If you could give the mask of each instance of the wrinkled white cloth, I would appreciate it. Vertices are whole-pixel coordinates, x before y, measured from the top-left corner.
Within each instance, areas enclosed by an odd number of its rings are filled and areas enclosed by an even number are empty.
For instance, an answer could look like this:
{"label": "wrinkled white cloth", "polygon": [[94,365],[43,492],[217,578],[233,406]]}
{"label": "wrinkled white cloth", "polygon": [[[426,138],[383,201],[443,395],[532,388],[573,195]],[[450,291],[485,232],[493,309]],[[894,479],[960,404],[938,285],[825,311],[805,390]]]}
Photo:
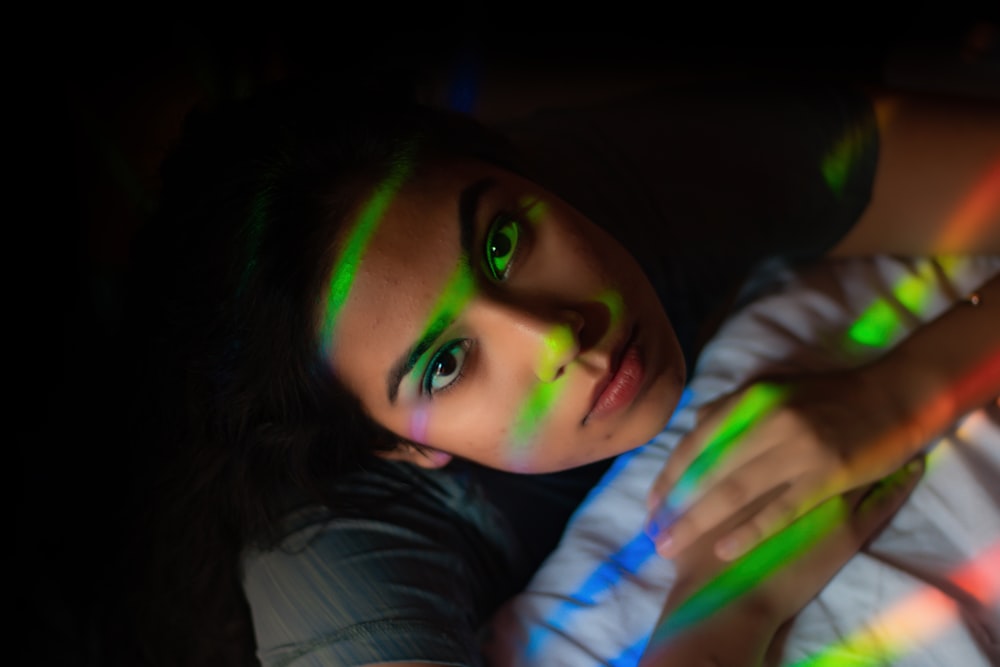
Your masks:
{"label": "wrinkled white cloth", "polygon": [[[696,408],[764,372],[813,371],[859,364],[879,355],[968,295],[1000,270],[1000,256],[903,259],[881,255],[863,259],[826,260],[803,270],[772,266],[761,270],[745,291],[746,298],[703,351],[688,387],[687,396],[666,429],[650,443],[620,458],[573,517],[560,544],[525,589],[495,616],[486,651],[493,664],[507,666],[581,667],[636,664],[674,579],[673,564],[657,556],[643,532],[646,493],[677,441],[693,427]],[[927,473],[888,527],[861,553],[854,557],[797,617],[785,647],[783,664],[975,667],[1000,663],[1000,409],[995,403],[969,414],[948,434],[929,445]]]}

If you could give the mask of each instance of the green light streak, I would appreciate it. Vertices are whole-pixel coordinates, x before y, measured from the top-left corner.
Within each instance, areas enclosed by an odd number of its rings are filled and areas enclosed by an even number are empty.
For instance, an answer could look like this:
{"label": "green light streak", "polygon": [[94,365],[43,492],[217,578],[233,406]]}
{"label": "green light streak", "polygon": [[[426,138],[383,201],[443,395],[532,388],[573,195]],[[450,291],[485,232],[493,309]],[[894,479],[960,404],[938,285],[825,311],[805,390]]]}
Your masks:
{"label": "green light streak", "polygon": [[524,196],[519,199],[519,204],[522,210],[521,216],[534,226],[538,226],[546,217],[548,208],[546,203],[532,196]]}
{"label": "green light streak", "polygon": [[865,148],[864,144],[873,133],[860,126],[853,126],[846,129],[844,134],[823,160],[821,164],[821,172],[827,185],[836,196],[840,197],[851,172],[864,152]]}
{"label": "green light streak", "polygon": [[564,383],[556,383],[557,375],[562,365],[566,361],[568,353],[576,347],[577,343],[574,331],[563,323],[553,327],[545,334],[542,356],[538,363],[536,372],[541,380],[533,389],[520,408],[512,429],[511,444],[516,448],[522,448],[530,444],[538,430],[561,393]]}
{"label": "green light streak", "polygon": [[522,405],[513,426],[511,440],[511,444],[514,448],[522,449],[530,444],[538,430],[546,418],[552,406],[556,401],[561,393],[565,383],[545,382],[540,382],[534,388]]}
{"label": "green light streak", "polygon": [[765,416],[782,403],[789,391],[786,387],[771,383],[758,383],[747,390],[736,405],[727,415],[704,449],[689,466],[678,482],[667,501],[668,506],[681,507],[687,502],[702,479],[718,465],[739,444],[740,438]]}
{"label": "green light streak", "polygon": [[413,160],[409,154],[405,154],[396,159],[388,174],[376,188],[374,193],[361,211],[353,228],[347,238],[340,256],[335,263],[330,281],[323,322],[320,328],[321,345],[325,357],[332,344],[336,326],[340,312],[348,297],[362,258],[367,247],[399,189],[413,170]]}
{"label": "green light streak", "polygon": [[[463,256],[442,290],[421,333],[420,340],[429,340],[437,338],[444,329],[452,323],[459,313],[476,293],[476,282],[469,267],[467,258]],[[422,356],[433,350],[425,350],[417,353]]]}
{"label": "green light streak", "polygon": [[[575,334],[570,328],[564,325],[557,325],[551,329],[545,337],[542,355],[538,365],[538,374],[542,381],[535,386],[520,408],[512,429],[511,443],[515,448],[522,449],[531,443],[548,414],[562,392],[563,384],[554,382],[561,363],[565,360],[567,352],[577,345]],[[610,328],[614,329],[615,325],[621,321],[624,310],[624,303],[620,293],[609,289],[596,296],[596,300],[602,303],[608,308],[610,315]],[[532,204],[531,211],[543,207],[542,203]]]}
{"label": "green light streak", "polygon": [[537,365],[537,373],[543,383],[551,383],[555,378],[561,366],[566,360],[567,353],[576,346],[575,334],[568,326],[558,325],[551,328],[544,337],[542,351],[542,356]]}
{"label": "green light streak", "polygon": [[[935,274],[936,269],[933,263],[920,264],[919,272],[907,276],[900,280],[892,290],[893,301],[886,299],[877,299],[856,319],[847,332],[847,337],[850,342],[861,346],[882,348],[886,346],[904,330],[902,312],[907,311],[916,316],[925,314],[934,296],[934,286],[938,278]],[[961,260],[958,258],[944,257],[936,260],[938,269],[946,272],[953,271]]]}
{"label": "green light streak", "polygon": [[622,316],[624,312],[624,302],[620,293],[614,290],[609,289],[597,295],[596,300],[603,304],[608,308],[610,320],[609,328],[614,330],[617,324],[622,320]]}
{"label": "green light streak", "polygon": [[716,577],[681,604],[656,633],[652,639],[657,643],[665,641],[687,628],[702,621],[737,598],[745,594],[803,555],[847,519],[847,508],[844,500],[838,496],[823,503],[797,521],[732,563]]}

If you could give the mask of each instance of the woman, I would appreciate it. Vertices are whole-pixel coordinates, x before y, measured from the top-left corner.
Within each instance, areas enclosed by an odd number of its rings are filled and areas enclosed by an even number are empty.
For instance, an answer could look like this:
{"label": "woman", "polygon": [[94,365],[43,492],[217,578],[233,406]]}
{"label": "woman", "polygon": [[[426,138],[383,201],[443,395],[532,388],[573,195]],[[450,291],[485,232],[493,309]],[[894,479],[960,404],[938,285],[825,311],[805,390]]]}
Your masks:
{"label": "woman", "polygon": [[[497,605],[523,583],[554,543],[567,516],[613,456],[644,443],[663,427],[677,403],[690,361],[751,267],[771,255],[802,261],[826,253],[997,250],[997,230],[990,228],[941,248],[934,214],[925,223],[900,208],[899,186],[950,198],[968,176],[977,174],[993,157],[981,139],[996,140],[995,109],[966,109],[960,138],[931,148],[939,173],[924,173],[933,189],[899,172],[897,147],[955,111],[933,106],[900,118],[880,137],[866,97],[824,88],[776,88],[706,82],[568,116],[548,116],[506,129],[506,140],[469,122],[372,93],[290,85],[231,109],[194,115],[165,170],[160,218],[143,239],[135,323],[154,365],[149,377],[162,404],[143,404],[181,418],[157,424],[157,436],[171,453],[164,510],[162,541],[201,569],[190,594],[223,605],[233,597],[209,597],[198,586],[234,589],[240,553],[260,660],[272,665],[311,659],[313,664],[476,663],[479,627]],[[771,532],[819,501],[859,487],[851,498],[916,455],[907,432],[875,468],[838,467],[842,434],[815,407],[856,394],[856,384],[805,380],[816,400],[778,412],[770,429],[785,429],[784,413],[803,416],[807,461],[816,472],[795,490],[811,502],[757,528]],[[992,336],[971,336],[963,350],[940,354],[932,331],[914,345],[927,359],[895,354],[871,374],[880,380],[896,367],[930,369],[929,392],[988,353]],[[710,560],[680,555],[719,523],[736,529],[727,501],[708,495],[677,524],[670,552],[691,562],[691,582],[711,574]],[[920,425],[937,429],[996,392],[995,373]],[[858,539],[855,534],[803,564],[814,592]],[[720,621],[765,647],[777,626],[748,627],[737,613]],[[775,602],[776,619],[794,613],[795,601],[775,592],[786,578],[747,600]],[[892,419],[905,424],[922,393],[894,392]],[[698,633],[669,646],[698,656],[714,648]],[[950,325],[980,333],[987,309]],[[154,550],[168,560],[156,572],[178,571],[167,551]],[[983,304],[995,303],[992,284],[983,289]],[[857,518],[867,536],[879,522]],[[697,434],[686,448],[688,461],[699,446]],[[906,219],[905,235],[885,223]]]}

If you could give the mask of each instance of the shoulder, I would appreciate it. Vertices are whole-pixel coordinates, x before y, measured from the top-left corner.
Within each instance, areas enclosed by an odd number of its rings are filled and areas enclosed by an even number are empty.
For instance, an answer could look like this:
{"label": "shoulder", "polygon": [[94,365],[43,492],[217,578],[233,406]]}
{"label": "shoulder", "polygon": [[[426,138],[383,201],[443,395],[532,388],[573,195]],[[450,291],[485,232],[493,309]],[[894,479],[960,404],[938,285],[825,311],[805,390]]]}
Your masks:
{"label": "shoulder", "polygon": [[242,558],[243,589],[251,610],[259,657],[265,665],[285,664],[300,655],[325,656],[340,664],[374,664],[385,661],[424,658],[467,664],[474,658],[476,629],[492,602],[489,583],[504,577],[503,537],[480,532],[487,508],[473,500],[462,480],[452,475],[429,473],[404,464],[394,464],[350,476],[340,483],[342,495],[357,502],[338,510],[316,506],[303,507],[287,516],[285,537],[275,549],[249,549]]}

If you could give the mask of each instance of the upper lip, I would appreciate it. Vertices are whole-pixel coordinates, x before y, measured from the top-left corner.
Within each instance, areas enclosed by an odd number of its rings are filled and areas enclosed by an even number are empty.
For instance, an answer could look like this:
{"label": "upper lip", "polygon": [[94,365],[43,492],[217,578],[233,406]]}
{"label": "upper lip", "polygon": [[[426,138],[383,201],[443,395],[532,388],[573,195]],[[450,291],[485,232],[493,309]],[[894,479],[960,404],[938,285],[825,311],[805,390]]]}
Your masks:
{"label": "upper lip", "polygon": [[633,325],[622,339],[613,350],[610,359],[610,365],[608,371],[602,379],[597,385],[593,394],[591,403],[585,416],[584,421],[588,418],[602,395],[618,373],[625,353],[635,337],[636,327]]}

